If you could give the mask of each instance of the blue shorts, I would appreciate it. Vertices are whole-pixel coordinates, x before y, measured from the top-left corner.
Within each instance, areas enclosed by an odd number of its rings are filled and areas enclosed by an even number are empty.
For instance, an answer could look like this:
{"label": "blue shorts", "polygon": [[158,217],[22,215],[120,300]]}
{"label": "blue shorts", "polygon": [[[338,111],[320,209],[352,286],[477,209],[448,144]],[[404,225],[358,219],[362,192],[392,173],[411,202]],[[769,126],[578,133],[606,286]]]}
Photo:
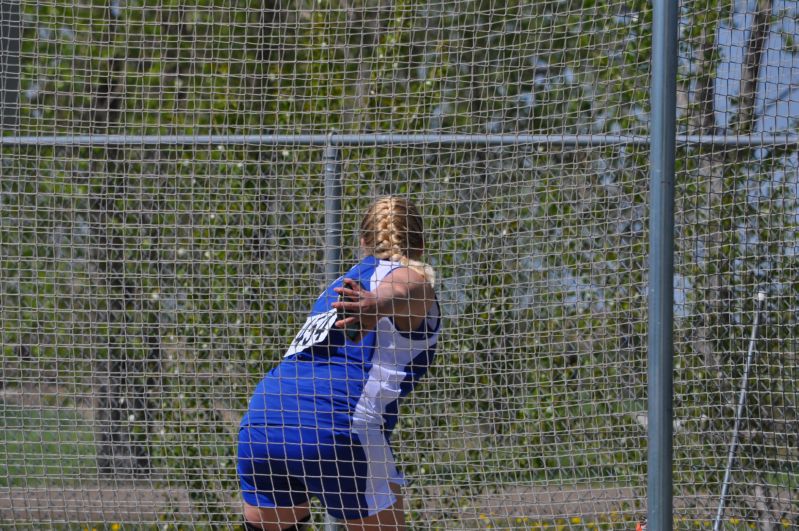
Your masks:
{"label": "blue shorts", "polygon": [[243,426],[239,433],[237,469],[244,501],[250,505],[258,507],[291,507],[307,502],[310,497],[317,497],[331,516],[343,520],[363,519],[395,505],[396,499],[390,488],[391,483],[402,485],[403,479],[397,470],[387,441],[382,437],[381,448],[363,447],[359,436],[293,427]]}

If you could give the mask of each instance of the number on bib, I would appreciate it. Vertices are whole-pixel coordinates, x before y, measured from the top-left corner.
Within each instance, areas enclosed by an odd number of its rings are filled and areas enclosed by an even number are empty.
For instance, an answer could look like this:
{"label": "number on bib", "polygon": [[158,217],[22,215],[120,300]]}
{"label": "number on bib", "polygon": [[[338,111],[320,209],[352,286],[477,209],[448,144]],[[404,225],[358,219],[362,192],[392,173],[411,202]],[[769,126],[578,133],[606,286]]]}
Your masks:
{"label": "number on bib", "polygon": [[337,319],[337,313],[334,308],[329,311],[315,315],[309,317],[289,347],[284,357],[290,356],[307,349],[315,345],[322,343],[327,340],[329,333]]}

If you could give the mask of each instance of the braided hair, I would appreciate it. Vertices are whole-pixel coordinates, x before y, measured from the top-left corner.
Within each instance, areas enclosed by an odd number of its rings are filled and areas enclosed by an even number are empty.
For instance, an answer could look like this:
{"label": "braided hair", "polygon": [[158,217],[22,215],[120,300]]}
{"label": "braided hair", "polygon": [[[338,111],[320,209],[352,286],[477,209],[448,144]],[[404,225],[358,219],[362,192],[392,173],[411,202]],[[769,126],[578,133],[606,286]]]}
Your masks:
{"label": "braided hair", "polygon": [[432,268],[420,260],[424,247],[424,239],[422,218],[416,206],[407,199],[396,196],[384,196],[373,202],[368,209],[361,223],[360,234],[366,251],[377,258],[398,262],[422,274],[432,286],[435,281],[435,274]]}

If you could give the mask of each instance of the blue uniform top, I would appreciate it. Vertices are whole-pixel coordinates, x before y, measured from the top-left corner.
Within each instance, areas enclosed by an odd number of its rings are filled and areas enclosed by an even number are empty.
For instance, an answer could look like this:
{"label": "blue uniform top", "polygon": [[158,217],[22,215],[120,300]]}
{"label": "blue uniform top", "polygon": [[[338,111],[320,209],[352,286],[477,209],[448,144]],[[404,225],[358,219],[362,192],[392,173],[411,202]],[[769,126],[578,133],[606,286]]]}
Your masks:
{"label": "blue uniform top", "polygon": [[407,333],[398,331],[390,318],[382,317],[376,327],[357,342],[349,340],[342,329],[334,328],[338,313],[330,306],[339,298],[333,289],[342,286],[344,278],[355,279],[363,288],[374,291],[382,279],[402,264],[368,256],[330,285],[315,302],[308,318],[286,352],[283,360],[258,384],[241,425],[287,426],[346,432],[362,432],[379,429],[387,439],[396,424],[399,400],[410,392],[427,370],[434,356],[440,324],[439,304],[434,304],[418,331]]}

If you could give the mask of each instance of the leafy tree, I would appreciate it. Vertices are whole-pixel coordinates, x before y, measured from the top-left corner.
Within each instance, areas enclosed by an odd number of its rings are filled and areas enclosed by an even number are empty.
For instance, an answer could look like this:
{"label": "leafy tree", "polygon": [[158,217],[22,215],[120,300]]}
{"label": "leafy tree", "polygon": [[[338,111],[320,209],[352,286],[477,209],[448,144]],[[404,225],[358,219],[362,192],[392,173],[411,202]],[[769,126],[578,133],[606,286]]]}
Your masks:
{"label": "leafy tree", "polygon": [[[625,512],[639,511],[644,489],[648,151],[639,145],[565,147],[562,135],[647,135],[651,8],[647,2],[468,1],[302,0],[294,3],[149,0],[78,4],[61,1],[24,4],[21,135],[80,134],[498,133],[550,135],[546,144],[491,146],[350,146],[343,149],[345,262],[356,258],[357,216],[375,194],[405,193],[422,205],[431,235],[428,256],[438,272],[447,328],[428,384],[409,399],[398,434],[398,448],[411,478],[413,520],[447,526],[472,517],[459,511],[458,500],[537,485],[629,485],[637,492]],[[109,146],[5,148],[0,183],[0,329],[3,335],[4,380],[21,383],[27,370],[65,386],[68,396],[91,396],[99,475],[124,474],[190,492],[201,519],[221,520],[236,489],[234,465],[236,422],[257,379],[277,361],[323,281],[323,155],[318,147],[172,144]],[[755,288],[769,290],[755,383],[748,404],[751,419],[740,457],[748,472],[734,494],[764,526],[779,509],[774,492],[795,486],[779,460],[795,429],[796,407],[791,346],[795,331],[794,150],[787,146],[766,150],[687,146],[678,155],[678,291],[676,407],[678,489],[707,495],[720,478]],[[680,124],[690,134],[747,133],[756,130],[758,77],[772,18],[769,0],[756,4],[733,121],[718,122],[716,83],[721,54],[718,36],[733,8],[726,0],[696,0],[682,7]],[[459,494],[441,502],[440,482]]]}
{"label": "leafy tree", "polygon": [[[678,270],[686,296],[686,312],[677,320],[678,346],[675,410],[677,418],[691,426],[679,436],[676,460],[691,463],[691,467],[677,467],[679,487],[691,491],[701,484],[719,492],[727,456],[744,362],[753,325],[756,293],[761,290],[768,295],[756,345],[757,353],[744,420],[744,434],[735,470],[741,471],[733,485],[733,505],[763,529],[771,529],[795,509],[778,494],[792,488],[779,447],[791,435],[797,407],[792,377],[786,375],[785,360],[794,357],[784,340],[796,332],[793,279],[797,264],[794,253],[796,196],[793,183],[796,149],[787,146],[730,148],[715,146],[684,148],[678,155],[678,250]],[[734,6],[727,2],[700,2],[691,5],[690,22],[684,26],[681,119],[682,129],[690,134],[747,134],[757,132],[756,104],[765,86],[762,74],[767,42],[775,19],[770,0],[755,2],[748,25],[737,97],[720,111],[717,80],[723,50],[719,36],[734,19]],[[719,124],[719,117],[726,114],[732,117]]]}

